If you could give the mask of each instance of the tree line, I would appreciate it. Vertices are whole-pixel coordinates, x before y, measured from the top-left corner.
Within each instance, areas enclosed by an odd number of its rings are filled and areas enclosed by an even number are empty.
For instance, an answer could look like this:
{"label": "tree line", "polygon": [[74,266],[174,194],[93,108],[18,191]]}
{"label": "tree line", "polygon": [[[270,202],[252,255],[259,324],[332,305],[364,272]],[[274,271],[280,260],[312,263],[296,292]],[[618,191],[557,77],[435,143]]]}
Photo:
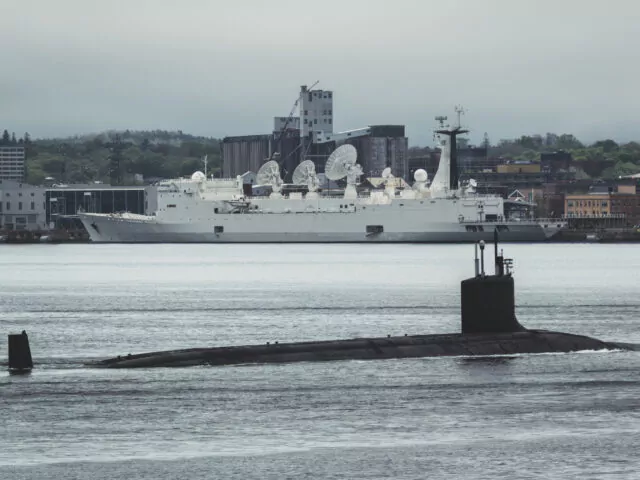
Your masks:
{"label": "tree line", "polygon": [[[179,131],[174,132],[161,130],[145,131],[134,131],[106,131],[96,135],[89,135],[64,138],[40,139],[32,140],[27,133],[21,140],[16,139],[16,145],[24,144],[26,151],[26,183],[40,185],[44,183],[84,183],[101,182],[115,185],[140,183],[140,178],[145,183],[160,179],[190,175],[195,171],[204,169],[203,157],[207,156],[208,172],[214,174],[221,169],[220,140],[213,138],[189,135]],[[12,136],[8,137],[8,145],[13,145]]]}
{"label": "tree line", "polygon": [[21,145],[30,144],[31,140],[29,133],[25,133],[22,137],[16,138],[15,132],[9,134],[9,130],[5,129],[0,140],[0,146],[16,146]]}
{"label": "tree line", "polygon": [[[89,183],[97,181],[114,184],[134,184],[142,177],[145,182],[190,175],[195,171],[204,169],[203,156],[208,156],[208,173],[217,174],[221,168],[221,141],[215,138],[189,135],[181,131],[152,130],[148,131],[109,131],[98,134],[62,138],[34,139],[26,132],[19,138],[5,129],[0,140],[0,146],[23,145],[26,151],[26,182],[37,185],[50,181],[60,183]],[[602,170],[589,170],[596,178],[614,178],[619,176],[640,173],[640,142],[618,143],[610,139],[600,140],[587,145],[571,134],[548,133],[544,135],[524,135],[514,139],[502,139],[493,145],[486,133],[482,145],[487,148],[489,159],[539,162],[541,154],[562,151],[570,153],[576,166],[584,162],[602,164]],[[432,149],[411,147],[409,156],[421,155]],[[469,146],[464,138],[459,138],[461,148]]]}

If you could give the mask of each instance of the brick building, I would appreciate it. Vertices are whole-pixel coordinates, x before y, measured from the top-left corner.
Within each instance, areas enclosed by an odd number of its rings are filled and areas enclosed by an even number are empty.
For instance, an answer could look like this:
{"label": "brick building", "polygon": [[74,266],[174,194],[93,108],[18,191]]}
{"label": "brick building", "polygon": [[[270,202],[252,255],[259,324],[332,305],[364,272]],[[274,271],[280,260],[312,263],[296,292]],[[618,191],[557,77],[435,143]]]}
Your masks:
{"label": "brick building", "polygon": [[620,185],[617,192],[611,195],[611,213],[616,214],[624,214],[625,218],[626,224],[630,226],[640,225],[640,194],[638,194],[636,185]]}
{"label": "brick building", "polygon": [[569,217],[597,217],[608,216],[611,212],[611,198],[612,194],[608,193],[591,193],[587,194],[565,195],[565,215]]}

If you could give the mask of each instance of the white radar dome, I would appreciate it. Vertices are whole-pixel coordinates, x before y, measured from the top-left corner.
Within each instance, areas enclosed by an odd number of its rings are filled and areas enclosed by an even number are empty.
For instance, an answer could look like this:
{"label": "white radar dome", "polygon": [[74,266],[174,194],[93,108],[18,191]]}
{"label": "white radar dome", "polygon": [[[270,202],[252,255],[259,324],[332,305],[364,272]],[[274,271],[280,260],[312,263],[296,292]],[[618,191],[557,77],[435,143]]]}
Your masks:
{"label": "white radar dome", "polygon": [[206,179],[206,177],[204,173],[200,171],[197,171],[193,173],[191,177],[192,180],[200,183]]}
{"label": "white radar dome", "polygon": [[427,172],[423,169],[417,169],[414,173],[414,177],[415,181],[422,182],[423,182],[427,181],[428,177],[428,176]]}

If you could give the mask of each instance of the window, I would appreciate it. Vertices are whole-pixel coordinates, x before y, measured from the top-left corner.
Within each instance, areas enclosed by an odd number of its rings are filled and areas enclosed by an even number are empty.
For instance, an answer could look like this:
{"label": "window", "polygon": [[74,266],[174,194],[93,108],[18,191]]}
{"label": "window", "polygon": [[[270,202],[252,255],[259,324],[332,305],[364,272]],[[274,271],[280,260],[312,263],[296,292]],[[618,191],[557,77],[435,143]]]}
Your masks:
{"label": "window", "polygon": [[32,197],[34,197],[34,193],[32,191],[30,195]]}
{"label": "window", "polygon": [[314,124],[317,124],[318,122],[318,120],[316,119],[314,119]]}
{"label": "window", "polygon": [[304,110],[304,114],[305,116],[308,115],[308,110]]}
{"label": "window", "polygon": [[375,234],[383,233],[384,229],[382,225],[368,225],[367,224],[366,229],[367,236]]}
{"label": "window", "polygon": [[10,210],[11,209],[11,205],[10,202],[6,202],[6,210]]}
{"label": "window", "polygon": [[331,124],[332,122],[331,118],[330,120],[329,118],[328,123]]}
{"label": "window", "polygon": [[34,210],[35,210],[35,202],[32,201],[31,204],[31,208],[29,209]]}
{"label": "window", "polygon": [[214,232],[215,234],[219,234],[224,232],[224,227],[222,226],[214,226]]}

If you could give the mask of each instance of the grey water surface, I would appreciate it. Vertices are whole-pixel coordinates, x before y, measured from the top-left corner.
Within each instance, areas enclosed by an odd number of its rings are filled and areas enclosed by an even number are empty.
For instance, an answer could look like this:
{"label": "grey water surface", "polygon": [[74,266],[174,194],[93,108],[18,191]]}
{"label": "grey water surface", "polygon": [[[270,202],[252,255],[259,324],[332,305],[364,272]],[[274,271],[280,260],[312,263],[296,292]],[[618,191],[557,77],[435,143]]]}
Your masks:
{"label": "grey water surface", "polygon": [[[0,369],[0,479],[87,478],[92,480],[201,478],[482,479],[636,479],[640,470],[640,352],[608,351],[484,358],[441,358],[137,370],[86,369],[83,362],[122,354],[188,347],[459,331],[459,282],[473,273],[471,245],[0,245],[0,334],[28,330],[36,367],[30,376],[14,376]],[[585,334],[605,340],[640,343],[640,245],[504,245],[506,256],[515,258],[517,315],[524,326]],[[1,340],[0,362],[7,362],[6,340]]]}

